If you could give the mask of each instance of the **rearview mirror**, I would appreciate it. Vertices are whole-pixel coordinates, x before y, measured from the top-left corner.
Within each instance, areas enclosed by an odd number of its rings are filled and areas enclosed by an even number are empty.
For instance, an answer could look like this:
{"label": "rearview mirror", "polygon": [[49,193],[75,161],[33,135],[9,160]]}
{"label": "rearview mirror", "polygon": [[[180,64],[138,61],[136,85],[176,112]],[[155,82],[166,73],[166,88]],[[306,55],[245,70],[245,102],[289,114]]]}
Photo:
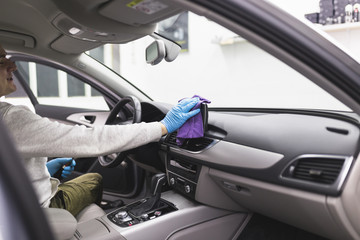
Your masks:
{"label": "rearview mirror", "polygon": [[181,50],[181,46],[177,44],[177,43],[166,38],[156,33],[151,34],[151,35],[155,40],[154,42],[149,45],[146,49],[146,62],[155,65],[159,63],[164,59],[168,62],[175,60]]}
{"label": "rearview mirror", "polygon": [[152,65],[156,65],[156,64],[160,63],[165,56],[165,46],[163,42],[159,40],[155,40],[154,42],[149,45],[146,49],[146,62]]}

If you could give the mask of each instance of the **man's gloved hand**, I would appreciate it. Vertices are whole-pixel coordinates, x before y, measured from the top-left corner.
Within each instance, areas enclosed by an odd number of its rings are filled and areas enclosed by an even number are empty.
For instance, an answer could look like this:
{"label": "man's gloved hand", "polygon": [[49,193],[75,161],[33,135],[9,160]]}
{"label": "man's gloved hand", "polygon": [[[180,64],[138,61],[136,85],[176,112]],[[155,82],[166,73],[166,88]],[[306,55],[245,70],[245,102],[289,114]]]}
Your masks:
{"label": "man's gloved hand", "polygon": [[63,170],[61,176],[62,178],[66,178],[69,177],[74,170],[74,168],[76,164],[75,160],[72,160],[70,164],[70,165],[67,166],[63,168]]}
{"label": "man's gloved hand", "polygon": [[[69,177],[72,172],[73,171],[76,164],[75,160],[74,160],[71,158],[55,158],[57,159],[53,159],[47,162],[46,165],[51,176],[54,177],[55,173],[56,173],[60,170],[62,170],[61,173],[61,177],[64,178]],[[63,169],[63,166],[67,166],[65,167]]]}
{"label": "man's gloved hand", "polygon": [[179,128],[190,118],[194,116],[200,112],[200,109],[192,110],[194,111],[188,112],[199,102],[199,98],[187,98],[182,100],[166,114],[165,118],[161,121],[165,126],[169,134],[173,132]]}

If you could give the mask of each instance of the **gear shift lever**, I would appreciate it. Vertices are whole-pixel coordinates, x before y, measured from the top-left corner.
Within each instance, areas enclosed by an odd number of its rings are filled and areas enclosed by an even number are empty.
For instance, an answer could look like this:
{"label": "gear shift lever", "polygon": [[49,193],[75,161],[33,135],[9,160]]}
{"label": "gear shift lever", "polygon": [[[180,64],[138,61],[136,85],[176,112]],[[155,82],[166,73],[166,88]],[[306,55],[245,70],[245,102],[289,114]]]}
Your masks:
{"label": "gear shift lever", "polygon": [[160,173],[153,176],[151,182],[151,186],[150,191],[151,189],[151,195],[146,201],[139,205],[131,209],[131,213],[136,216],[139,216],[151,210],[156,207],[159,201],[161,195],[161,191],[162,187],[166,181],[166,176],[164,173]]}
{"label": "gear shift lever", "polygon": [[151,186],[151,192],[152,196],[158,195],[159,194],[160,196],[162,187],[164,185],[166,181],[166,177],[164,173],[160,173],[158,174],[157,174],[152,177]]}

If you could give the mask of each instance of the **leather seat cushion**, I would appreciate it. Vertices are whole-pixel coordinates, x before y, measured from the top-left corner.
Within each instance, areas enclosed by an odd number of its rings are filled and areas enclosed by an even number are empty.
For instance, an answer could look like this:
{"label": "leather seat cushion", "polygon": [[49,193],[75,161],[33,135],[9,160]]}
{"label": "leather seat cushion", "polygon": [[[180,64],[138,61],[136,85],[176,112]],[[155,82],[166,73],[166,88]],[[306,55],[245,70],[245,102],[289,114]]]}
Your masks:
{"label": "leather seat cushion", "polygon": [[78,223],[84,222],[95,218],[104,216],[106,214],[102,208],[101,208],[97,205],[93,203],[83,209],[76,217]]}

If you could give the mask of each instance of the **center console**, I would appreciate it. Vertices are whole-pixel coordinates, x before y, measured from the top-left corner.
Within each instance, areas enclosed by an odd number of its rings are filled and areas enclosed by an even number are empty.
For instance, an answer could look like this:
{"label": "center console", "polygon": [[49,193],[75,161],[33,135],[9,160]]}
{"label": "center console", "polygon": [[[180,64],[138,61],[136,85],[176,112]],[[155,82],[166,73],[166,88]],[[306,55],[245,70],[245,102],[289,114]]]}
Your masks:
{"label": "center console", "polygon": [[115,211],[108,214],[107,217],[111,222],[121,227],[128,227],[147,221],[152,220],[156,218],[171,212],[178,210],[172,203],[163,199],[159,199],[159,200],[154,207],[148,210],[144,209],[142,212],[141,210],[146,203],[152,199],[150,198],[146,198],[132,204],[127,205]]}
{"label": "center console", "polygon": [[[206,205],[200,203],[195,200],[195,196],[198,186],[198,182],[203,167],[197,164],[175,156],[168,155],[166,162],[167,175],[163,174],[158,174],[153,177],[151,185],[151,193],[150,197],[145,198],[117,209],[101,217],[85,222],[78,224],[77,229],[78,238],[73,238],[74,240],[99,239],[111,240],[115,239],[120,240],[140,240],[144,239],[151,240],[167,239],[168,240],[191,239],[234,239],[240,230],[242,224],[247,220],[247,214],[243,213],[235,212]],[[167,181],[171,185],[173,190],[162,192],[160,187]]]}
{"label": "center console", "polygon": [[[142,239],[153,240],[165,239],[169,240],[190,239],[232,239],[240,227],[246,219],[247,214],[237,213],[200,204],[172,190],[162,193],[161,200],[170,204],[177,209],[169,212],[164,211],[159,215],[152,211],[145,217],[134,217],[138,222],[134,224],[121,220],[122,216],[115,216],[124,214],[123,210],[127,210],[140,203],[131,204],[95,220],[104,225],[109,230],[108,238],[104,235],[96,239],[144,240]],[[77,227],[79,231],[84,231],[89,227],[89,222],[86,222]],[[114,232],[117,233],[117,238],[110,238],[114,236]],[[128,213],[132,219],[131,209]],[[121,219],[114,220],[113,217]]]}
{"label": "center console", "polygon": [[[169,240],[190,239],[233,239],[237,234],[242,224],[247,220],[247,214],[237,212],[233,212],[201,204],[194,201],[180,193],[172,190],[161,193],[161,196],[154,206],[152,202],[152,197],[143,199],[115,210],[101,217],[78,223],[75,234],[72,240],[88,240],[92,239],[115,240],[154,240],[165,239]],[[178,176],[176,181],[180,190],[182,189],[182,184],[177,183],[183,179]],[[142,212],[138,209],[148,209]],[[152,206],[149,210],[150,204]]]}
{"label": "center console", "polygon": [[169,157],[166,164],[167,172],[167,179],[165,174],[161,173],[156,175],[152,178],[151,187],[152,196],[120,208],[113,212],[107,215],[107,219],[116,225],[125,228],[154,219],[169,213],[179,210],[173,202],[160,198],[161,194],[161,186],[168,180],[171,187],[182,195],[190,199],[195,200],[195,194],[201,166],[183,159],[173,157]]}
{"label": "center console", "polygon": [[192,162],[187,161],[183,159],[180,159],[175,157],[167,158],[167,169],[169,184],[177,191],[192,199],[195,199],[195,195],[200,171],[201,170],[201,166]]}
{"label": "center console", "polygon": [[107,218],[113,223],[121,227],[128,227],[147,221],[154,219],[160,216],[176,210],[178,209],[172,203],[161,198],[162,187],[165,183],[167,181],[165,173],[160,173],[153,176],[151,182],[151,196],[138,201],[120,208],[113,212],[107,215]]}

